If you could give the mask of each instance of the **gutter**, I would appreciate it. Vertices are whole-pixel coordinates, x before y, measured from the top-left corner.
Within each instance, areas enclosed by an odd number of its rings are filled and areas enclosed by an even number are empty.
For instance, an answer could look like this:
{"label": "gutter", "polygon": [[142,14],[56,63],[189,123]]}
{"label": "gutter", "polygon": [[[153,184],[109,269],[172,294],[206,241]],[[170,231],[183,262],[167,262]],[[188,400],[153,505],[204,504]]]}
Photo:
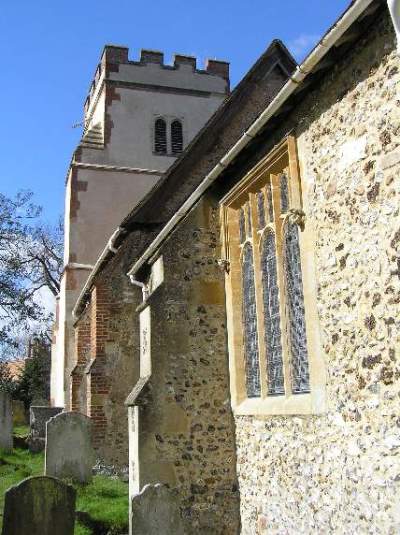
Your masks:
{"label": "gutter", "polygon": [[397,41],[397,52],[400,56],[400,0],[388,0],[388,5],[392,20],[396,35]]}
{"label": "gutter", "polygon": [[[324,56],[374,0],[356,0],[351,6],[327,33],[289,79],[266,109],[261,114],[236,143],[216,165],[163,228],[143,254],[126,274],[132,278],[142,265],[152,257],[177,225],[187,214],[208,188],[222,172],[259,132],[294,92]],[[398,9],[396,14],[400,15],[400,0],[388,0],[389,7],[393,18],[394,8]]]}
{"label": "gutter", "polygon": [[77,319],[79,306],[85,295],[89,290],[92,284],[93,280],[97,273],[101,265],[107,256],[111,253],[115,255],[118,249],[115,248],[114,245],[118,237],[126,231],[122,227],[118,227],[111,236],[108,241],[106,246],[97,260],[95,265],[80,293],[72,312],[73,317]]}

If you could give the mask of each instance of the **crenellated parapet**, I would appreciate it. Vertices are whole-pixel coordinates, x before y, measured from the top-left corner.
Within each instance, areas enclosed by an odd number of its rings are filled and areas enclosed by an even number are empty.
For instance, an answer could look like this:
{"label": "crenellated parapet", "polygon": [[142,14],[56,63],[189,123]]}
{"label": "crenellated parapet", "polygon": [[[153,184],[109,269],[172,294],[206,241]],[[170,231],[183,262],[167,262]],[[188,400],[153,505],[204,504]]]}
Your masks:
{"label": "crenellated parapet", "polygon": [[229,62],[212,59],[207,59],[204,68],[198,68],[196,57],[182,54],[175,54],[171,64],[165,63],[163,52],[155,50],[141,49],[139,60],[129,60],[129,48],[113,45],[105,45],[84,105],[85,116],[88,113],[99,92],[100,85],[106,80],[111,80],[125,84],[131,84],[147,86],[157,86],[184,91],[194,91],[225,94],[229,94]]}

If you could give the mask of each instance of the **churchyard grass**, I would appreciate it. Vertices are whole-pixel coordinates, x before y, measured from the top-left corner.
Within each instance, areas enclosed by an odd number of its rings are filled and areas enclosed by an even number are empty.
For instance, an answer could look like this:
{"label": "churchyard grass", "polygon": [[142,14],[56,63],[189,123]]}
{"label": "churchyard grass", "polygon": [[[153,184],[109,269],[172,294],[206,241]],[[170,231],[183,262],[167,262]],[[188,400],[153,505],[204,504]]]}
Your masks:
{"label": "churchyard grass", "polygon": [[[91,484],[85,486],[81,485],[74,485],[77,490],[77,499],[76,510],[87,513],[85,523],[102,526],[116,535],[128,532],[128,485],[122,481],[106,476],[94,476]],[[11,453],[0,452],[0,532],[2,523],[4,502],[4,494],[9,487],[16,484],[27,477],[42,475],[44,470],[44,453],[31,454],[28,450],[15,448]],[[96,532],[77,521],[75,527],[75,535],[91,535]]]}
{"label": "churchyard grass", "polygon": [[30,429],[29,425],[21,425],[17,426],[14,426],[13,431],[13,435],[15,436],[24,437],[28,435],[30,431]]}

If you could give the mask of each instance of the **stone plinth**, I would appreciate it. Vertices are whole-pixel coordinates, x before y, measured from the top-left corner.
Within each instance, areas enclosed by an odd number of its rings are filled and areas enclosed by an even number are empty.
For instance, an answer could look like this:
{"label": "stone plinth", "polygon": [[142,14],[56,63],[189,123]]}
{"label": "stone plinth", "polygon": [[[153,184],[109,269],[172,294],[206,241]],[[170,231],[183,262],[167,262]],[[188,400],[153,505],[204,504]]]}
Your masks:
{"label": "stone plinth", "polygon": [[25,479],[19,484],[8,489],[5,495],[5,502],[2,535],[74,535],[76,490],[72,487],[52,477],[40,476]]}
{"label": "stone plinth", "polygon": [[91,426],[91,422],[90,418],[83,414],[72,412],[63,412],[50,419],[47,423],[46,438],[45,471],[46,475],[62,478],[70,478],[75,481],[82,483],[87,483],[91,480],[94,461],[94,453],[92,445]]}
{"label": "stone plinth", "polygon": [[12,419],[12,409],[11,398],[9,394],[4,391],[0,391],[0,449],[8,451],[11,451],[13,446],[12,430],[13,426]]}
{"label": "stone plinth", "polygon": [[46,428],[46,424],[49,419],[63,411],[63,408],[59,407],[37,406],[30,406],[30,429],[31,429],[28,441],[30,451],[35,452],[42,451],[45,447]]}
{"label": "stone plinth", "polygon": [[130,535],[158,535],[161,533],[164,535],[184,535],[186,532],[184,528],[184,523],[182,519],[176,497],[165,485],[158,484],[154,485],[146,485],[140,493],[132,498],[130,510]]}

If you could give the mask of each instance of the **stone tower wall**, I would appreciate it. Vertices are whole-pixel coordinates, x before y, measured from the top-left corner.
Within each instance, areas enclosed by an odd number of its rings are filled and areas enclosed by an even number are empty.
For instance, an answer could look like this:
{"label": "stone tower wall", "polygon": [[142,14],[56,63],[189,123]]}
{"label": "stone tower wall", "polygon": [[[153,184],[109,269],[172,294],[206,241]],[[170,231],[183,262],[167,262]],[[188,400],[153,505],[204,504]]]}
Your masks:
{"label": "stone tower wall", "polygon": [[59,305],[59,323],[56,328],[52,364],[52,403],[68,407],[71,372],[75,365],[72,310],[86,279],[107,241],[123,219],[152,188],[178,156],[169,153],[163,156],[153,152],[153,129],[155,118],[161,115],[170,123],[175,117],[182,121],[184,147],[188,144],[219,106],[229,93],[229,65],[223,62],[210,61],[204,71],[196,69],[196,59],[177,55],[173,66],[163,65],[163,54],[150,51],[142,51],[140,61],[128,61],[128,49],[122,47],[106,46],[85,104],[84,132],[80,143],[73,156],[66,183],[64,268]]}

